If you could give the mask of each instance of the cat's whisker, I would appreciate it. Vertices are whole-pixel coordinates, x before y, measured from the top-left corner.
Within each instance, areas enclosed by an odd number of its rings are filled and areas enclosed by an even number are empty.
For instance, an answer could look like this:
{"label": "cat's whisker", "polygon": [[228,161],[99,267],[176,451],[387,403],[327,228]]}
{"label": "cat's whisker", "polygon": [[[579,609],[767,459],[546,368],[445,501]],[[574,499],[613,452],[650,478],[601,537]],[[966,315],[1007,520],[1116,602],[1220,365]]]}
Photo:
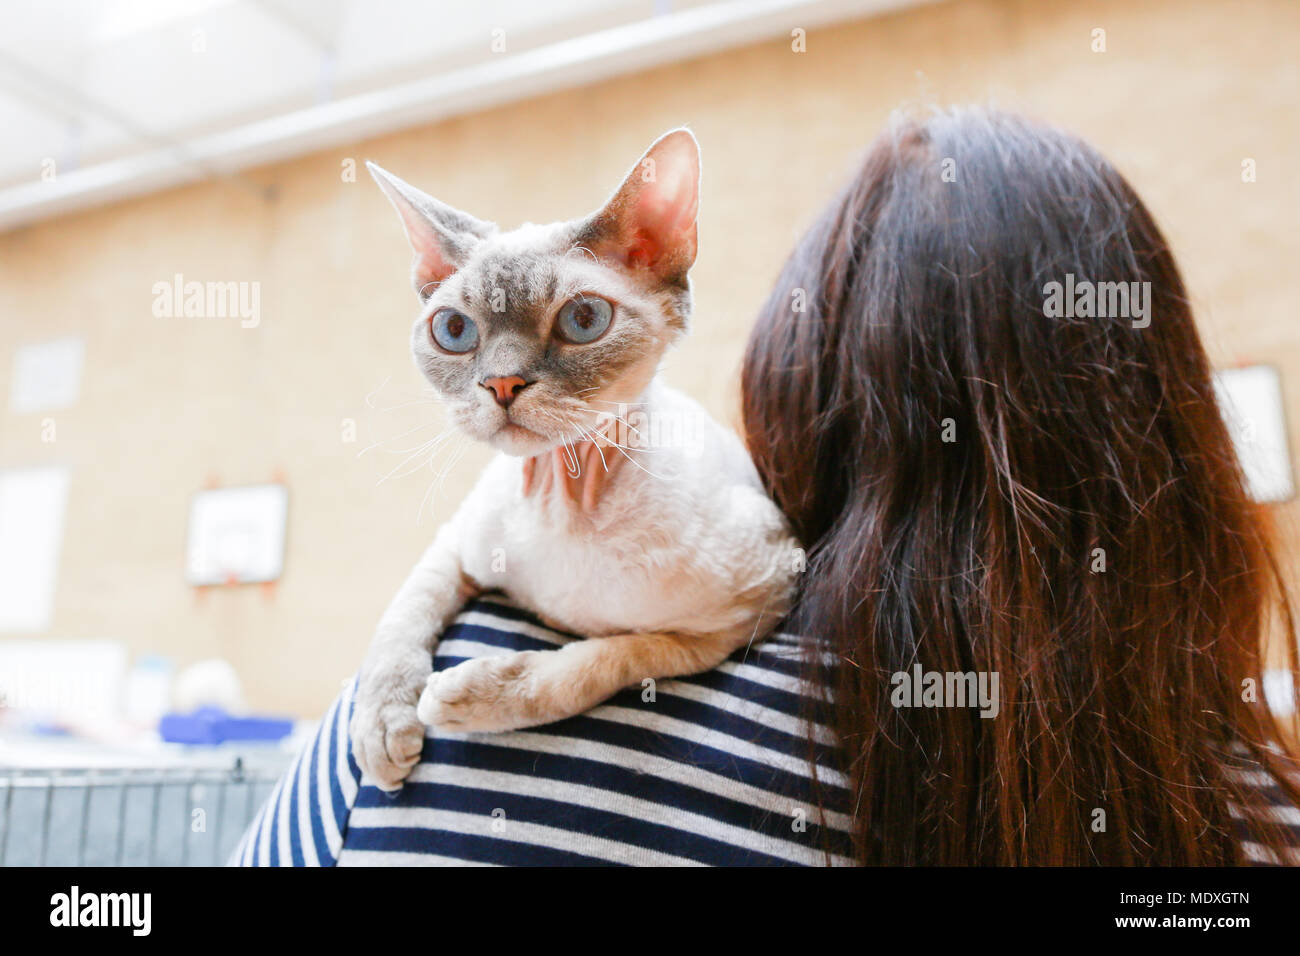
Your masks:
{"label": "cat's whisker", "polygon": [[[597,408],[592,407],[583,402],[578,402],[578,407],[590,415],[606,415],[626,425],[628,424],[627,420],[611,411],[602,411]],[[604,405],[611,405],[619,408],[628,406],[628,402],[607,402],[602,398],[592,398],[588,401],[595,402],[600,402]],[[641,406],[641,401],[636,403]],[[628,425],[629,428],[633,425]]]}
{"label": "cat's whisker", "polygon": [[457,441],[447,462],[438,473],[441,478],[444,478],[454,469],[466,452],[473,444],[469,438],[462,433],[457,432],[455,436]]}
{"label": "cat's whisker", "polygon": [[[457,440],[447,462],[440,473],[444,478],[455,466],[463,456],[466,448],[472,445],[470,441],[460,430],[453,430],[448,438],[455,437]],[[432,469],[437,453],[446,447],[445,443],[435,450],[435,454],[430,456],[430,466]]]}
{"label": "cat's whisker", "polygon": [[[435,445],[431,450],[427,445],[418,449],[404,459],[377,482],[377,486],[393,478],[404,478],[420,470],[425,465],[424,453],[429,450],[430,455],[436,454],[437,449]],[[418,458],[418,463],[413,467],[408,467],[410,462]]]}
{"label": "cat's whisker", "polygon": [[556,426],[559,433],[557,440],[563,445],[566,451],[566,459],[571,452],[576,457],[576,450],[571,448],[571,439],[568,433],[581,429],[576,421],[563,417],[554,410],[546,409],[537,409],[538,413]]}
{"label": "cat's whisker", "polygon": [[[437,420],[430,420],[422,423],[398,435],[376,441],[357,453],[358,458],[371,451],[389,442],[403,438],[429,426],[439,424]],[[406,452],[403,451],[397,451],[392,453],[402,454]]]}
{"label": "cat's whisker", "polygon": [[661,451],[664,449],[645,449],[633,447],[619,442],[611,438],[606,437],[606,443],[610,446],[616,448],[626,453],[645,454],[657,451]]}
{"label": "cat's whisker", "polygon": [[[438,451],[455,432],[455,429],[447,429],[414,449],[399,463],[376,483],[381,485],[392,477],[404,477],[419,470],[423,463],[423,457],[427,451],[431,459],[436,455]],[[404,471],[402,470],[414,459],[421,459],[421,463],[414,468]]]}
{"label": "cat's whisker", "polygon": [[576,430],[581,432],[581,428],[576,422],[565,419],[553,410],[538,409],[545,418],[559,426],[560,433],[559,440],[564,452],[566,470],[570,477],[578,477],[581,473],[579,456],[572,440],[567,433]]}
{"label": "cat's whisker", "polygon": [[[606,434],[606,440],[613,445],[619,445],[628,451],[644,454],[654,454],[672,450],[667,448],[643,447],[634,448],[629,445],[621,445],[614,439]],[[612,419],[631,431],[638,439],[642,438],[640,430],[619,416],[611,415]],[[587,409],[598,415],[607,415],[611,413],[602,413]]]}
{"label": "cat's whisker", "polygon": [[565,438],[562,443],[566,453],[566,470],[569,476],[574,478],[579,477],[581,473],[580,464],[576,448],[571,439]]}
{"label": "cat's whisker", "polygon": [[[643,466],[630,455],[629,451],[641,452],[649,450],[639,449],[632,449],[604,435],[602,441],[596,441],[598,451],[602,443],[619,451],[627,460],[644,473],[658,480],[670,480],[667,478],[653,473]],[[575,423],[575,427],[582,428]]]}
{"label": "cat's whisker", "polygon": [[379,411],[386,412],[390,412],[417,405],[444,406],[448,404],[446,400],[436,396],[426,395],[391,406],[379,409]]}
{"label": "cat's whisker", "polygon": [[[578,417],[564,418],[546,410],[539,410],[551,420],[559,424],[563,433],[575,430],[582,431],[589,437],[599,434],[611,444],[615,444],[614,440],[594,424],[587,426],[585,430]],[[620,423],[640,437],[640,430],[619,416],[593,409],[576,399],[571,399],[566,403],[568,408],[584,416],[593,416],[596,420],[609,419]],[[630,451],[657,451],[661,449],[635,449],[625,446]]]}
{"label": "cat's whisker", "polygon": [[[622,418],[617,416],[613,416],[613,420],[627,429],[631,432],[639,439],[642,437],[640,429],[637,428]],[[643,449],[641,450],[649,451],[656,450],[650,448]]]}
{"label": "cat's whisker", "polygon": [[385,388],[391,379],[389,374],[379,386],[366,396],[365,401],[366,406],[372,409],[375,407],[374,402],[375,397]]}
{"label": "cat's whisker", "polygon": [[417,509],[416,523],[418,527],[422,519],[424,508],[426,503],[430,498],[436,483],[436,479],[431,479]]}
{"label": "cat's whisker", "polygon": [[445,481],[447,477],[456,467],[464,457],[471,444],[468,440],[461,436],[461,440],[457,444],[452,453],[450,459],[438,474],[439,489]]}
{"label": "cat's whisker", "polygon": [[447,476],[456,457],[456,451],[453,451],[450,462],[440,470],[434,469],[435,456],[431,456],[429,460],[429,466],[433,474],[421,503],[420,510],[417,514],[417,523],[422,519],[423,507],[426,500],[431,502],[435,496],[439,494]]}
{"label": "cat's whisker", "polygon": [[[449,460],[441,470],[436,470],[422,499],[417,514],[417,526],[421,520],[425,502],[430,500],[440,492],[448,474],[452,471],[462,458],[470,443],[462,433],[454,432],[457,442]],[[429,457],[427,464],[433,471],[436,458],[437,449],[434,454]]]}
{"label": "cat's whisker", "polygon": [[[629,452],[646,453],[667,450],[665,449],[638,449],[625,445],[604,434],[599,435],[585,427],[576,420],[563,418],[552,411],[538,409],[545,417],[559,425],[561,432],[577,431],[585,440],[592,441],[596,446],[604,467],[608,473],[609,467],[601,446],[606,445],[616,449],[644,473],[659,480],[669,480],[662,476],[656,475],[631,457]],[[575,477],[579,474],[580,470],[569,466],[569,462],[576,461],[576,451],[572,446],[571,439],[562,435],[560,440],[565,449],[566,465],[570,474]],[[578,403],[578,408],[586,412],[600,414]]]}
{"label": "cat's whisker", "polygon": [[745,653],[741,660],[747,660],[749,653],[752,649],[754,642],[760,635],[760,628],[762,624],[770,602],[771,597],[770,593],[764,596],[764,601],[759,613],[755,618],[754,627],[745,646]]}
{"label": "cat's whisker", "polygon": [[[414,389],[424,400],[437,404],[445,403],[445,401],[431,385],[425,384]],[[376,409],[376,403],[380,394],[387,388],[392,376],[386,377],[382,383],[365,396],[364,402],[367,408]],[[386,411],[406,406],[399,405],[377,410]],[[408,394],[411,389],[407,388]]]}
{"label": "cat's whisker", "polygon": [[[659,447],[653,447],[648,440],[644,440],[644,446],[638,447],[621,443],[606,433],[605,437],[607,442],[612,445],[617,445],[628,451],[640,454],[657,454],[672,450],[671,448]],[[630,430],[638,440],[642,440],[641,431],[622,419],[615,416],[614,420]]]}
{"label": "cat's whisker", "polygon": [[630,456],[623,446],[616,443],[611,443],[611,446],[619,450],[627,460],[644,473],[657,480],[668,481],[667,477],[655,474],[644,467],[635,459]]}
{"label": "cat's whisker", "polygon": [[427,450],[432,454],[437,452],[441,446],[451,435],[450,430],[440,435],[429,441],[407,450],[411,455],[419,455]]}
{"label": "cat's whisker", "polygon": [[418,454],[424,451],[428,448],[430,443],[426,442],[419,445],[403,449],[392,450],[390,454],[407,455],[411,455]]}
{"label": "cat's whisker", "polygon": [[605,472],[609,473],[609,467],[601,448],[601,444],[597,437],[579,425],[578,428],[581,434],[588,440],[592,442],[601,460]]}

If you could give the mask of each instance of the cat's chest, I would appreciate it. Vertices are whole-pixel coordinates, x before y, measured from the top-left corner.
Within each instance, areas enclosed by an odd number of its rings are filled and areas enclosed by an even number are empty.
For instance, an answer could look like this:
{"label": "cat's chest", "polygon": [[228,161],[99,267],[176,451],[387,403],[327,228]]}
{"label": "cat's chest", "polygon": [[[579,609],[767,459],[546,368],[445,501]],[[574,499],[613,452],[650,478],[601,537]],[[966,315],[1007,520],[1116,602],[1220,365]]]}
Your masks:
{"label": "cat's chest", "polygon": [[602,520],[593,521],[588,515],[566,513],[564,503],[549,508],[536,501],[511,502],[466,525],[461,557],[468,574],[485,587],[500,588],[545,617],[576,631],[594,635],[660,626],[690,612],[699,592],[698,575],[691,572],[700,559],[698,537],[690,532],[704,517],[639,489],[624,486],[602,503]]}

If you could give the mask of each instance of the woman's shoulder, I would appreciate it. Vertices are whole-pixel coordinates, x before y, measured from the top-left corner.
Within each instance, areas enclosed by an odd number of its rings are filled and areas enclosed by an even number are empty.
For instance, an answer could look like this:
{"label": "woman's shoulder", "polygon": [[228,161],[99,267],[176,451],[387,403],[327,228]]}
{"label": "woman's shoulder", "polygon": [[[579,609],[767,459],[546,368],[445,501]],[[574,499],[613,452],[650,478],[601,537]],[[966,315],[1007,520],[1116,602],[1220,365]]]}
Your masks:
{"label": "woman's shoulder", "polygon": [[[847,795],[829,728],[817,723],[816,704],[803,694],[803,657],[812,645],[799,637],[777,634],[738,652],[709,673],[631,687],[584,715],[541,727],[504,734],[429,734],[419,763],[400,792],[392,796],[370,785],[352,760],[346,733],[350,686],[322,725],[321,733],[250,830],[236,860],[248,863],[336,862],[342,865],[469,863],[492,864],[808,864],[849,862]],[[468,604],[435,648],[434,668],[441,671],[471,657],[554,648],[582,637],[554,630],[502,597],[491,596]]]}
{"label": "woman's shoulder", "polygon": [[[1226,775],[1231,785],[1246,797],[1231,804],[1230,811],[1237,824],[1246,862],[1256,865],[1300,865],[1300,808],[1282,783],[1282,777],[1289,778],[1292,791],[1300,790],[1300,763],[1275,748],[1271,755],[1271,767],[1265,765],[1258,756],[1241,743],[1233,743],[1222,757]],[[1274,838],[1271,842],[1291,848],[1285,859],[1279,859],[1278,854],[1260,841],[1261,835]]]}

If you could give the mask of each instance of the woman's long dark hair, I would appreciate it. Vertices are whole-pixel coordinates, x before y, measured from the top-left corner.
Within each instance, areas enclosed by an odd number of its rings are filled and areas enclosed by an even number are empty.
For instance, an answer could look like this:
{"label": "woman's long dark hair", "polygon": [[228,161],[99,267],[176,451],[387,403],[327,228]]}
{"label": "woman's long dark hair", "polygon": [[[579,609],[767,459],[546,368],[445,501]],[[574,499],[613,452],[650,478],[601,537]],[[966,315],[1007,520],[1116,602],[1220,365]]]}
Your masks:
{"label": "woman's long dark hair", "polygon": [[[1262,512],[1247,495],[1178,270],[1165,240],[1133,189],[1103,157],[1075,138],[1011,115],[967,108],[894,123],[870,151],[859,174],[801,241],[759,318],[742,372],[746,440],[765,484],[810,552],[794,625],[832,644],[831,683],[837,734],[845,754],[856,858],[865,863],[1002,864],[1220,864],[1242,861],[1240,809],[1254,809],[1261,799],[1240,774],[1224,770],[1235,745],[1277,775],[1291,728],[1280,727],[1262,695],[1263,642],[1273,624],[1295,633]],[[999,713],[987,719],[975,707],[895,707],[896,676],[918,666],[925,672],[998,674]],[[1147,283],[1149,310],[1141,317],[1141,287],[1123,315],[1071,317],[1047,301],[1052,283]],[[1263,847],[1283,850],[1276,828],[1258,826],[1247,835]],[[1296,647],[1286,640],[1293,685]]]}

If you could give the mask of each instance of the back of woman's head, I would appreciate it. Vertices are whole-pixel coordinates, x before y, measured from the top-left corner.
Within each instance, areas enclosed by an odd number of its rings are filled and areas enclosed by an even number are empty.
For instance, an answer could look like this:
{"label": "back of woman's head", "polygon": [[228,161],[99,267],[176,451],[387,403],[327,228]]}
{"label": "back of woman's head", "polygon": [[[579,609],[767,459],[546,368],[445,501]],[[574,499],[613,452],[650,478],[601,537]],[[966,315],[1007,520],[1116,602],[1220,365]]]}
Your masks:
{"label": "back of woman's head", "polygon": [[[1269,609],[1286,607],[1261,516],[1248,498],[1176,265],[1148,211],[1108,161],[1075,138],[1008,114],[969,109],[895,122],[871,150],[858,176],[801,241],[758,320],[743,372],[747,440],[766,485],[810,551],[795,623],[832,643],[835,729],[844,748],[859,859],[875,862],[996,863],[1217,863],[1238,860],[1241,837],[1230,809],[1259,799],[1226,765],[1231,747],[1244,745],[1267,764],[1280,733],[1259,689]],[[951,693],[978,685],[950,675],[973,675],[998,696],[994,706],[962,706]],[[924,697],[916,682],[932,688],[936,672],[950,696]],[[1251,838],[1277,849],[1278,838],[1262,827]]]}

